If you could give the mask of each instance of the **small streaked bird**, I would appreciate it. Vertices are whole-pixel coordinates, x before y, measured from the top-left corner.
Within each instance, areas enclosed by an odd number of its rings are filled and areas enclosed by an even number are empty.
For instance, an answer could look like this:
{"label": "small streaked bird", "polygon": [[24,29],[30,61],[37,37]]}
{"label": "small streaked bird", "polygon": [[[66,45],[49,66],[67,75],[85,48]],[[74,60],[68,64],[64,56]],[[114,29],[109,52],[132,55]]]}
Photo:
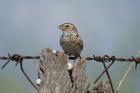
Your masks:
{"label": "small streaked bird", "polygon": [[70,57],[72,55],[76,57],[76,58],[81,56],[80,55],[80,54],[83,49],[83,42],[80,36],[79,35],[77,30],[75,26],[71,23],[65,23],[63,24],[58,26],[58,27],[63,33],[60,39],[60,44],[65,53],[69,55]]}

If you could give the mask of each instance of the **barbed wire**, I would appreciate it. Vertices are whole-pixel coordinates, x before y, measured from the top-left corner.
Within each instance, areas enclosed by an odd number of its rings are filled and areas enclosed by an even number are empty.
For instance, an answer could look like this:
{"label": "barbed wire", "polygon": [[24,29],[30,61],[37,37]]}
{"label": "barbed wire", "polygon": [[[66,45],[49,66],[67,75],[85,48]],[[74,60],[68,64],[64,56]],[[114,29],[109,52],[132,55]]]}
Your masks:
{"label": "barbed wire", "polygon": [[[140,58],[132,56],[131,58],[124,58],[113,56],[106,55],[102,56],[97,56],[93,55],[92,57],[87,57],[84,59],[90,61],[91,60],[95,60],[97,62],[104,62],[102,61],[106,62],[110,62],[115,61],[122,62],[126,61],[124,62],[135,62],[136,64],[140,63]],[[1,67],[3,68],[11,61],[17,62],[16,63],[17,65],[20,61],[22,58],[22,60],[27,59],[40,59],[40,56],[23,56],[19,54],[16,53],[12,55],[8,53],[8,56],[6,56],[0,57],[0,60],[9,60]],[[74,57],[69,57],[70,60],[74,60],[76,58]]]}
{"label": "barbed wire", "polygon": [[[108,70],[115,61],[122,62],[134,62],[136,64],[135,69],[138,63],[140,63],[140,58],[132,56],[131,58],[124,58],[113,56],[106,55],[102,56],[97,56],[93,55],[92,57],[87,57],[84,59],[89,61],[91,60],[95,60],[97,62],[102,62],[104,66],[104,68],[105,68],[102,72],[97,78],[94,82],[94,85],[101,77],[101,75],[102,77],[104,73],[106,73],[108,77],[112,88],[112,92],[115,93],[114,90],[110,76],[108,72]],[[12,61],[16,62],[16,65],[20,63],[20,67],[22,72],[27,79],[36,90],[38,90],[38,88],[31,80],[25,72],[23,68],[22,63],[24,59],[40,59],[40,56],[23,56],[19,54],[14,54],[12,55],[8,53],[8,56],[6,56],[0,57],[0,60],[7,60],[1,68],[2,69],[4,69],[8,63]],[[107,67],[105,64],[105,62],[111,62]],[[75,57],[69,57],[70,60],[75,60]]]}

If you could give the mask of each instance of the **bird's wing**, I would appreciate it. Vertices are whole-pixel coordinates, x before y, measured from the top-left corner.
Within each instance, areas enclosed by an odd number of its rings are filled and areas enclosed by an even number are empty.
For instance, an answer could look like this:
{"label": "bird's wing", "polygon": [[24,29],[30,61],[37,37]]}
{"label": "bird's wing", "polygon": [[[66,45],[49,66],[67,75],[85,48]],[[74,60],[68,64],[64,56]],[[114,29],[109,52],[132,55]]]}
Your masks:
{"label": "bird's wing", "polygon": [[60,43],[61,47],[63,43],[63,37],[62,39],[63,35],[62,35],[60,39]]}
{"label": "bird's wing", "polygon": [[78,43],[78,44],[82,51],[83,49],[83,42],[79,35],[77,35],[76,43]]}

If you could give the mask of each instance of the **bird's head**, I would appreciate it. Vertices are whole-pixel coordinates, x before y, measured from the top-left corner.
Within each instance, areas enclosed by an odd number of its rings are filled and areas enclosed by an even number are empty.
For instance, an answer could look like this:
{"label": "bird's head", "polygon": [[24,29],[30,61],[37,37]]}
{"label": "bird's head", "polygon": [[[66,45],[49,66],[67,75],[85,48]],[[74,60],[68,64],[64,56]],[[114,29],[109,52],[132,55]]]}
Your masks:
{"label": "bird's head", "polygon": [[64,31],[69,32],[73,32],[71,31],[76,32],[77,32],[77,30],[75,26],[71,23],[65,23],[63,24],[58,26],[58,27],[62,32],[66,32]]}

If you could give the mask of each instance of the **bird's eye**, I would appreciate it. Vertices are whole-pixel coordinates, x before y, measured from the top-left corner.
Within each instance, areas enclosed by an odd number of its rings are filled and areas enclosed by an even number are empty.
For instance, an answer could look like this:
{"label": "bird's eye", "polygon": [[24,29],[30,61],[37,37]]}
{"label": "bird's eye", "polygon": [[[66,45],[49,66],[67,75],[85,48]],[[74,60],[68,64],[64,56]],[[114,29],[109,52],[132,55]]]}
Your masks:
{"label": "bird's eye", "polygon": [[70,26],[68,25],[64,26],[68,28]]}

